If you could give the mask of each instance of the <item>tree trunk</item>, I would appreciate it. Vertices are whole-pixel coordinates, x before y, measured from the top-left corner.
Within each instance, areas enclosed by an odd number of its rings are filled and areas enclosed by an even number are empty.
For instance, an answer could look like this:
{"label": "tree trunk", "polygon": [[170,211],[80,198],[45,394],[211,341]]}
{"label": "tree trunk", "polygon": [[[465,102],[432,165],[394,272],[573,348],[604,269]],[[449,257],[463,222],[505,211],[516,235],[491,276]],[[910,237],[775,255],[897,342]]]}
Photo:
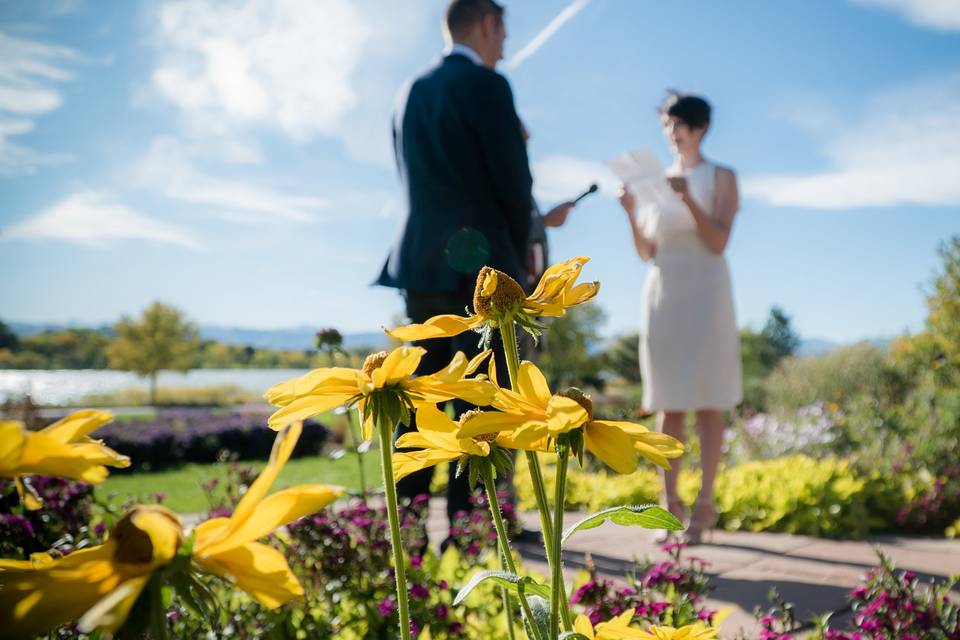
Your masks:
{"label": "tree trunk", "polygon": [[149,400],[151,406],[156,406],[157,400],[157,372],[153,372],[148,375],[150,375]]}

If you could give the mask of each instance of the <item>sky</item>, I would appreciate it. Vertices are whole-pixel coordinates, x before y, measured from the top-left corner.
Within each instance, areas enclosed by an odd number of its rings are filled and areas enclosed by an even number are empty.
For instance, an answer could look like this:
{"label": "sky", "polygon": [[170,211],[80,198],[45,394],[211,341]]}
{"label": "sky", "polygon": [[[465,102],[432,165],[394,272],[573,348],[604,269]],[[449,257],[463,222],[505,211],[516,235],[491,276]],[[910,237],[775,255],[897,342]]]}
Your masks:
{"label": "sky", "polygon": [[[199,323],[258,328],[330,325],[348,333],[375,330],[402,317],[402,302],[394,290],[371,287],[402,220],[388,127],[395,97],[402,83],[433,65],[442,53],[442,0],[167,0],[116,2],[85,0],[4,0],[0,5],[0,319],[98,325],[138,312],[157,299],[176,305]],[[812,0],[803,3],[622,0],[526,0],[508,3],[506,58],[499,67],[513,85],[519,113],[531,133],[530,152],[541,209],[569,199],[596,180],[602,191],[583,202],[550,238],[553,259],[590,255],[583,277],[603,283],[596,302],[606,311],[608,336],[637,330],[645,265],[636,256],[606,161],[627,150],[649,148],[666,164],[671,160],[654,110],[668,88],[705,95],[714,106],[714,121],[703,148],[708,158],[737,170],[742,199],[728,252],[739,324],[759,329],[773,304],[785,308],[803,337],[849,342],[922,329],[925,291],[938,267],[937,246],[960,230],[960,3],[941,0]]]}

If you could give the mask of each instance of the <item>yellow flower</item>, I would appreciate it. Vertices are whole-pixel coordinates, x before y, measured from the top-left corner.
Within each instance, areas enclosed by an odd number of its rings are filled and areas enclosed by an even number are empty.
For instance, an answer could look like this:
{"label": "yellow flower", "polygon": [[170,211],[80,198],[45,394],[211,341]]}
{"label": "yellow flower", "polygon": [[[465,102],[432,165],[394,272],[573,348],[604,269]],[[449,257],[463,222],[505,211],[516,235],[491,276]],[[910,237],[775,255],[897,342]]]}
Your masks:
{"label": "yellow flower", "polygon": [[[517,392],[497,387],[497,394],[491,405],[500,411],[480,412],[466,420],[457,435],[461,437],[472,437],[511,430],[514,442],[530,448],[533,442],[542,441],[582,427],[585,447],[617,472],[630,474],[638,467],[638,456],[642,456],[661,467],[670,468],[667,459],[682,456],[683,448],[680,442],[667,435],[650,431],[641,425],[629,422],[592,419],[593,407],[589,396],[574,388],[559,394],[551,394],[543,373],[532,363],[523,361],[518,372]],[[491,380],[496,381],[495,371],[491,370]]]}
{"label": "yellow flower", "polygon": [[469,330],[478,329],[484,324],[497,326],[506,321],[515,321],[533,333],[540,335],[536,318],[542,316],[563,316],[567,308],[583,303],[595,297],[599,289],[599,282],[575,284],[588,257],[578,257],[554,265],[545,271],[533,293],[526,297],[521,286],[507,274],[485,266],[478,275],[474,296],[474,314],[467,316],[449,314],[436,316],[421,324],[413,324],[386,331],[390,336],[403,341],[413,341],[454,336]]}
{"label": "yellow flower", "polygon": [[[0,628],[15,638],[29,638],[71,620],[79,620],[80,630],[113,632],[120,628],[153,573],[173,562],[186,538],[179,517],[161,506],[136,506],[117,523],[104,543],[57,559],[45,554],[35,554],[30,561],[0,560]],[[279,527],[326,506],[343,493],[341,488],[317,484],[296,486],[264,497],[286,463],[302,431],[298,422],[279,433],[267,465],[242,498],[230,518],[214,518],[196,526],[191,562],[198,569],[228,578],[267,607],[274,608],[304,593],[281,553],[256,541]]]}
{"label": "yellow flower", "polygon": [[170,562],[175,556],[183,541],[183,531],[179,517],[161,506],[139,506],[134,508],[119,521],[104,544],[76,551],[57,560],[46,554],[34,554],[29,561],[0,560],[0,626],[11,638],[29,638],[72,620],[79,620],[79,627],[86,632],[97,630],[112,632],[120,627],[155,569]]}
{"label": "yellow flower", "polygon": [[[404,434],[396,441],[397,449],[418,448],[418,451],[401,451],[393,453],[394,480],[397,481],[416,471],[434,466],[438,464],[472,456],[486,457],[491,454],[491,442],[506,448],[521,448],[510,438],[509,434],[499,434],[494,437],[460,438],[455,434],[460,426],[434,405],[424,405],[417,409],[417,431]],[[467,418],[475,412],[467,412],[460,419]]]}
{"label": "yellow flower", "polygon": [[374,415],[379,404],[398,406],[407,411],[415,407],[460,398],[474,405],[488,405],[496,391],[487,381],[465,378],[477,369],[490,352],[486,350],[469,361],[461,351],[457,353],[447,367],[433,374],[412,377],[426,351],[418,347],[400,347],[390,352],[378,352],[367,357],[361,369],[341,368],[319,368],[295,379],[272,386],[266,393],[267,401],[280,408],[268,420],[269,427],[277,429],[342,405],[358,403],[363,420],[363,439],[372,438]]}
{"label": "yellow flower", "polygon": [[465,419],[456,436],[463,438],[470,438],[508,431],[516,445],[521,448],[533,449],[539,442],[545,450],[548,439],[578,428],[590,418],[587,411],[573,399],[551,394],[543,374],[533,363],[525,361],[519,367],[516,391],[498,387],[495,368],[491,360],[490,377],[497,391],[491,405],[499,411],[480,411]]}
{"label": "yellow flower", "polygon": [[718,631],[699,622],[679,628],[650,626],[647,630],[640,630],[629,626],[634,617],[635,609],[630,609],[610,620],[600,623],[594,628],[587,617],[580,614],[574,622],[574,631],[583,635],[592,640],[716,640]]}
{"label": "yellow flower", "polygon": [[100,441],[91,438],[87,435],[112,420],[112,415],[107,411],[84,410],[74,413],[37,432],[27,431],[21,423],[9,421],[0,422],[0,476],[14,479],[20,494],[28,508],[35,509],[40,507],[39,501],[24,486],[22,477],[26,475],[46,475],[62,477],[92,483],[100,483],[109,475],[105,465],[116,467],[127,467],[130,463],[129,459],[107,447]]}
{"label": "yellow flower", "polygon": [[255,541],[288,523],[315,512],[331,503],[344,492],[341,488],[319,484],[299,485],[265,496],[289,458],[300,436],[303,424],[296,422],[278,434],[268,463],[242,498],[230,518],[215,518],[199,524],[196,528],[196,540],[193,551],[194,562],[203,570],[232,579],[239,588],[249,593],[266,607],[274,608],[303,595],[303,589],[289,567],[282,553],[271,547]]}
{"label": "yellow flower", "polygon": [[618,628],[604,628],[604,623],[598,626],[598,640],[616,640],[627,639],[654,640],[716,640],[718,631],[714,628],[699,622],[694,624],[677,628],[666,626],[651,626],[642,631],[634,629]]}
{"label": "yellow flower", "polygon": [[625,636],[611,635],[620,630],[625,630],[629,632],[637,631],[628,627],[634,615],[635,609],[629,609],[609,621],[600,623],[595,630],[590,621],[585,615],[578,615],[573,626],[573,631],[581,634],[592,640],[611,640],[622,637],[633,637],[631,636]]}

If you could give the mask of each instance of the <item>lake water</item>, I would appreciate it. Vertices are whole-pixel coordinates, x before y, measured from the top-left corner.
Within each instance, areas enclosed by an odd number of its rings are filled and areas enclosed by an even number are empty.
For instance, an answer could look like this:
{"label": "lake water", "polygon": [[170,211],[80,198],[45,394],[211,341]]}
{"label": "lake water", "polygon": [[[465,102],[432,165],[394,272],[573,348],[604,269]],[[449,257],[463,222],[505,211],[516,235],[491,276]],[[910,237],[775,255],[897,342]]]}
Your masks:
{"label": "lake water", "polygon": [[[90,394],[111,392],[132,388],[148,389],[148,380],[132,373],[107,370],[0,370],[0,402],[12,397],[20,397],[28,393],[39,404],[67,404],[79,401]],[[307,369],[197,369],[184,374],[168,371],[161,372],[158,377],[158,385],[162,387],[190,387],[197,388],[232,385],[251,392],[262,393],[272,385],[306,373]]]}

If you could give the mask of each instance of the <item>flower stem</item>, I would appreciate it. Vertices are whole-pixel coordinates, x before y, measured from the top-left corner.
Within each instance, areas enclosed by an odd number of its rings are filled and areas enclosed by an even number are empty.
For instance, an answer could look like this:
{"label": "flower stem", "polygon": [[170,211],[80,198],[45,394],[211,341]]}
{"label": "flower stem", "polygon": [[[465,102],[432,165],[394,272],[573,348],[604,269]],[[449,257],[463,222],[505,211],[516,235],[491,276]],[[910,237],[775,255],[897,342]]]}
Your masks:
{"label": "flower stem", "polygon": [[[503,521],[498,499],[493,475],[492,466],[488,460],[479,460],[481,475],[486,493],[488,503],[500,546],[501,568],[515,575],[519,575],[512,554],[509,541]],[[506,587],[502,588],[505,612],[507,616],[507,627],[509,638],[513,640],[514,636],[512,607]],[[532,622],[531,613],[525,596],[521,595],[519,599],[526,616]],[[537,640],[541,640],[538,636]]]}
{"label": "flower stem", "polygon": [[[563,580],[562,563],[561,533],[563,526],[563,510],[568,460],[568,446],[562,435],[557,445],[557,452],[558,456],[555,485],[555,505],[552,549],[554,554],[550,567],[552,571],[551,586],[552,590],[551,603],[550,628],[551,638],[557,637],[559,633],[560,613],[562,609],[560,605],[561,600],[566,600],[566,591]],[[563,625],[570,631],[570,624],[566,615]]]}
{"label": "flower stem", "polygon": [[392,455],[391,426],[382,420],[378,420],[378,429],[380,437],[381,464],[385,494],[385,499],[390,530],[397,591],[397,600],[400,623],[400,631],[402,640],[410,640],[410,627],[405,569],[405,563],[400,532],[397,497],[393,470]]}
{"label": "flower stem", "polygon": [[[552,542],[552,534],[550,517],[546,492],[537,454],[531,451],[526,451],[526,457],[539,513],[542,533],[547,557],[552,558],[551,548]],[[499,326],[512,390],[516,391],[518,387],[519,361],[515,324],[511,321],[502,323]]]}
{"label": "flower stem", "polygon": [[[354,417],[354,410],[348,407],[347,409],[348,421],[348,430],[354,452],[357,460],[362,499],[365,504],[367,493],[367,486],[365,476],[365,470],[363,462],[363,455],[360,450],[361,439],[358,433],[359,429],[356,428]],[[357,416],[357,422],[359,422],[359,413]]]}
{"label": "flower stem", "polygon": [[[554,529],[551,523],[547,494],[539,461],[536,452],[526,450],[525,454],[538,509],[545,551],[552,573],[554,557]],[[499,325],[512,391],[518,389],[519,361],[515,324],[511,322],[504,322]],[[569,605],[564,594],[562,608],[565,625],[568,629],[572,629]],[[558,510],[562,513],[564,501],[560,500]]]}

